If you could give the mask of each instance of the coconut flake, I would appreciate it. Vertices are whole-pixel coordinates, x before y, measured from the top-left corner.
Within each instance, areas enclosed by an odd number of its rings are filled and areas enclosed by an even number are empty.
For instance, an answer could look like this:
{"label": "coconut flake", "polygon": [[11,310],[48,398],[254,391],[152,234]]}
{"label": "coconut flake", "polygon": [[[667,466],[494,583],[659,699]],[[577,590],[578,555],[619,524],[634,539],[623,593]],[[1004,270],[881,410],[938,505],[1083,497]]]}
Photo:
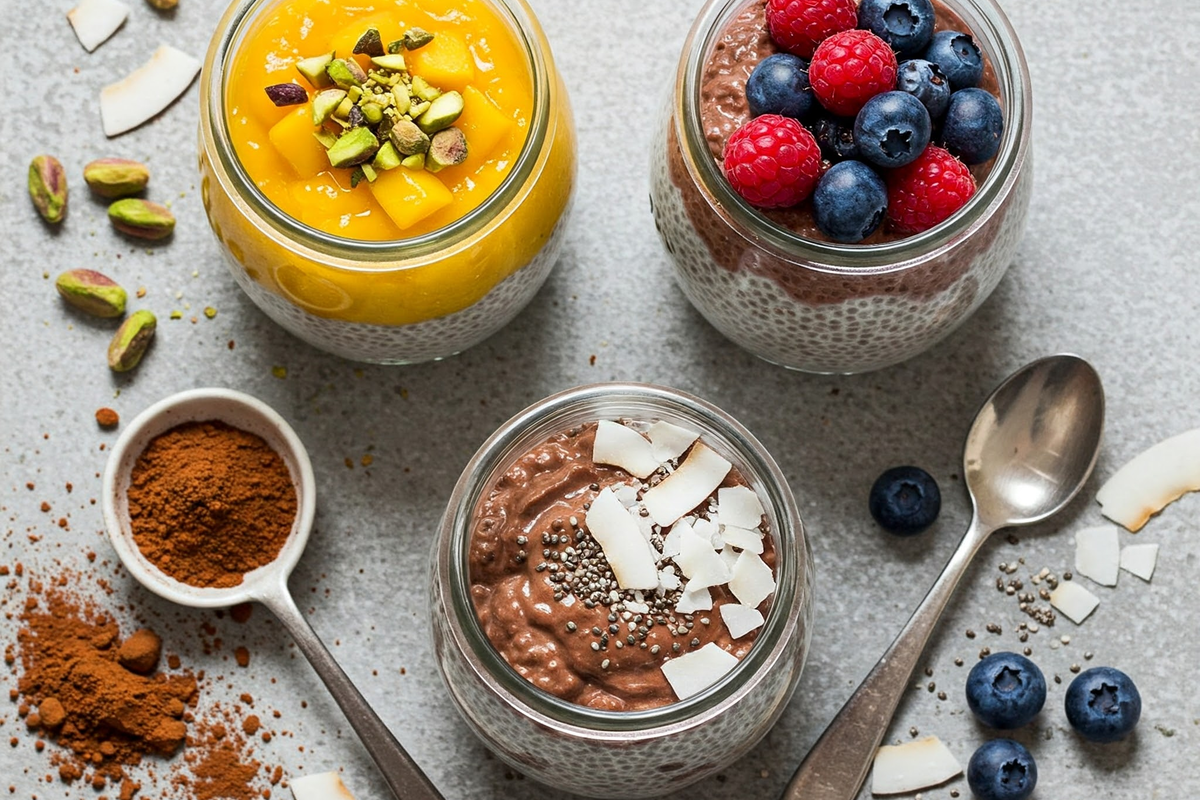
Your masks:
{"label": "coconut flake", "polygon": [[644,494],[643,501],[655,523],[664,526],[670,525],[695,508],[713,493],[732,467],[731,463],[699,441],[691,450],[688,456],[678,469]]}
{"label": "coconut flake", "polygon": [[659,588],[665,592],[669,592],[679,589],[682,584],[680,578],[673,571],[662,570],[658,571]]}
{"label": "coconut flake", "polygon": [[1084,587],[1073,581],[1063,581],[1051,592],[1050,603],[1063,614],[1077,624],[1082,623],[1095,609],[1099,603],[1099,599]]}
{"label": "coconut flake", "polygon": [[711,547],[715,550],[720,549],[722,542],[720,535],[720,528],[718,524],[708,519],[700,518],[693,523],[692,530],[698,536],[709,541]]}
{"label": "coconut flake", "polygon": [[1120,469],[1101,487],[1096,497],[1105,516],[1133,532],[1140,530],[1152,515],[1188,492],[1200,490],[1200,427],[1162,441],[1138,455]]}
{"label": "coconut flake", "polygon": [[874,762],[871,793],[878,795],[909,793],[939,785],[961,774],[963,769],[948,748],[935,735],[894,746],[881,746],[878,750]]}
{"label": "coconut flake", "polygon": [[652,424],[646,432],[652,445],[654,457],[661,462],[665,462],[677,458],[685,452],[699,437],[698,433],[664,421],[659,421]]}
{"label": "coconut flake", "polygon": [[83,0],[78,6],[68,11],[66,15],[79,41],[86,51],[91,52],[113,35],[125,21],[130,10],[127,5],[116,0]]}
{"label": "coconut flake", "polygon": [[764,511],[763,507],[756,493],[748,487],[744,486],[722,487],[717,492],[718,507],[724,523],[751,529],[756,528],[761,524]]}
{"label": "coconut flake", "polygon": [[726,524],[722,526],[721,535],[723,544],[731,546],[757,554],[761,554],[764,550],[763,535],[757,531]]}
{"label": "coconut flake", "polygon": [[596,463],[618,466],[638,478],[645,478],[658,469],[660,462],[654,457],[650,442],[636,431],[622,424],[607,420],[598,421],[594,442],[593,459]]}
{"label": "coconut flake", "polygon": [[681,700],[697,694],[718,681],[738,664],[737,658],[714,643],[710,642],[697,650],[671,659],[662,665],[661,669],[676,695]]}
{"label": "coconut flake", "polygon": [[732,569],[740,554],[740,552],[727,545],[720,552],[720,556],[732,574]]}
{"label": "coconut flake", "polygon": [[734,565],[728,584],[730,590],[741,603],[755,608],[775,590],[776,584],[770,567],[755,554],[743,550]]}
{"label": "coconut flake", "polygon": [[1127,546],[1121,551],[1119,566],[1123,569],[1146,581],[1150,581],[1155,570],[1159,544],[1136,544]]}
{"label": "coconut flake", "polygon": [[711,610],[713,602],[710,590],[706,588],[697,588],[693,591],[687,591],[691,585],[690,580],[677,601],[675,609],[678,614],[689,614],[703,610]]}
{"label": "coconut flake", "polygon": [[689,520],[685,519],[681,519],[669,528],[668,533],[663,537],[662,558],[672,558],[679,555],[680,551],[680,545],[683,533],[691,530],[691,524]]}
{"label": "coconut flake", "polygon": [[137,127],[165,110],[186,90],[200,70],[202,62],[171,46],[163,45],[158,48],[148,62],[139,67],[119,82],[103,87],[100,98],[102,122],[106,136],[112,137]]}
{"label": "coconut flake", "polygon": [[637,524],[610,489],[606,487],[596,495],[586,516],[586,524],[590,533],[600,545],[618,584],[623,589],[657,589],[658,577],[653,549],[641,533]]}
{"label": "coconut flake", "polygon": [[693,529],[682,533],[680,554],[675,559],[676,563],[685,576],[689,578],[689,590],[720,585],[728,582],[732,576],[730,570],[711,545],[711,541],[706,537],[698,535]]}
{"label": "coconut flake", "polygon": [[1081,530],[1076,536],[1075,571],[1104,586],[1113,586],[1117,584],[1120,560],[1120,549],[1117,526],[1112,525],[1104,525]]}
{"label": "coconut flake", "polygon": [[756,608],[738,604],[727,603],[720,606],[719,611],[731,637],[737,639],[762,625],[764,621],[764,617]]}
{"label": "coconut flake", "polygon": [[295,800],[355,800],[336,772],[325,772],[298,778],[293,778],[290,782],[290,788]]}

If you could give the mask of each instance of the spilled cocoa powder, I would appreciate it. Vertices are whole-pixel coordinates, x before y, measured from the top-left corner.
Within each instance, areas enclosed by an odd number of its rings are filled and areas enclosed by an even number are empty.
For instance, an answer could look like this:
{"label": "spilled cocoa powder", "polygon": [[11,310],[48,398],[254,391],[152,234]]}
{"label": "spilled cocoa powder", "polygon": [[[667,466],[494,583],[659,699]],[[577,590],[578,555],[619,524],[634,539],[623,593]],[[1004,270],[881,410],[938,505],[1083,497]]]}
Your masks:
{"label": "spilled cocoa powder", "polygon": [[[16,641],[5,648],[5,662],[17,678],[9,695],[37,752],[44,753],[63,784],[86,784],[106,798],[125,800],[151,796],[174,800],[261,800],[271,797],[271,787],[282,781],[282,768],[265,766],[253,757],[245,722],[257,730],[258,716],[244,717],[240,707],[202,702],[203,673],[192,673],[175,654],[165,658],[168,673],[160,670],[162,640],[150,629],[141,629],[123,638],[115,616],[79,591],[81,576],[62,572],[46,582],[29,575],[22,598],[21,581],[10,581],[5,588],[5,601],[21,610],[11,613],[21,622]],[[21,738],[13,735],[9,744],[19,746]],[[21,577],[26,571],[18,564],[16,574]]]}

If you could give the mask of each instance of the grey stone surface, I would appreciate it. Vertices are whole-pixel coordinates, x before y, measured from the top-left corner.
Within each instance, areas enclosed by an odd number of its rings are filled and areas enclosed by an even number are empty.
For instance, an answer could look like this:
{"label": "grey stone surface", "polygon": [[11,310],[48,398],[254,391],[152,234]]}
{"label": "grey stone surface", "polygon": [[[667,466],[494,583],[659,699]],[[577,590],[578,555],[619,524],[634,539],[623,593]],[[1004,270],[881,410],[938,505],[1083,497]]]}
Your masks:
{"label": "grey stone surface", "polygon": [[[244,298],[226,271],[204,221],[195,167],[198,86],[152,124],[108,142],[99,128],[98,91],[165,41],[199,56],[224,5],[220,0],[182,0],[177,12],[163,16],[136,0],[124,29],[90,56],[78,46],[63,16],[70,0],[30,4],[1,0],[0,74],[16,97],[0,120],[1,336],[0,562],[46,575],[63,565],[112,583],[113,594],[101,598],[128,630],[142,620],[157,627],[187,663],[212,675],[203,702],[253,694],[258,707],[282,712],[256,756],[294,776],[337,767],[360,798],[383,798],[386,791],[345,721],[278,626],[259,608],[247,626],[159,601],[116,570],[96,499],[111,433],[97,430],[92,412],[107,404],[129,419],[155,400],[184,388],[213,385],[242,389],[272,404],[292,423],[311,452],[320,488],[316,532],[291,584],[303,610],[380,713],[448,798],[556,796],[494,760],[457,719],[435,671],[427,635],[426,563],[431,535],[462,464],[500,422],[537,398],[576,384],[617,379],[653,381],[700,394],[737,415],[772,451],[795,487],[817,559],[817,629],[801,687],[778,725],[748,757],[680,797],[776,798],[802,755],[902,625],[944,563],[971,515],[960,477],[960,441],[977,406],[996,383],[1023,362],[1054,351],[1074,351],[1094,361],[1108,390],[1107,437],[1095,478],[1080,500],[1054,522],[989,543],[968,575],[930,649],[886,741],[908,740],[910,728],[941,737],[963,764],[990,733],[972,721],[961,695],[965,674],[981,647],[1019,650],[1017,602],[995,589],[998,562],[1025,559],[1021,573],[1072,568],[1072,533],[1101,519],[1093,498],[1098,483],[1151,443],[1199,425],[1198,382],[1200,108],[1194,102],[1200,3],[1005,0],[1034,72],[1037,181],[1029,226],[1017,259],[994,295],[966,325],[930,352],[898,367],[858,377],[815,377],[772,368],[726,342],[691,309],[673,283],[649,213],[645,165],[651,122],[698,2],[535,2],[573,97],[581,141],[578,198],[561,264],[524,315],[489,341],[444,363],[404,368],[364,367],[319,353],[281,331]],[[1096,588],[1101,607],[1080,627],[1064,620],[1027,642],[1051,682],[1047,707],[1031,726],[1014,734],[1037,756],[1041,798],[1178,798],[1199,790],[1200,704],[1189,672],[1200,659],[1196,629],[1200,496],[1172,505],[1131,541],[1162,543],[1159,569],[1149,585],[1123,572],[1117,589]],[[52,276],[73,266],[98,268],[149,292],[141,301],[162,317],[159,341],[136,374],[114,378],[102,361],[110,327],[70,313],[54,296]],[[171,202],[180,222],[173,242],[146,250],[115,236],[79,178],[84,162],[107,154],[145,159],[154,169],[150,198]],[[1119,745],[1090,746],[1069,732],[1061,706],[1072,664],[1119,666],[1138,681],[1146,706],[1137,734]],[[866,510],[866,491],[880,470],[898,463],[922,464],[942,482],[945,509],[935,528],[912,540],[892,540],[875,528]],[[93,789],[45,781],[53,771],[7,700],[1,701],[0,754],[0,788],[19,798],[95,798]],[[54,232],[38,222],[24,189],[28,159],[45,150],[63,157],[74,189],[69,219]],[[923,797],[968,796],[962,778]],[[204,654],[205,624],[215,625],[224,648]],[[239,644],[251,648],[250,667],[234,667],[231,652]],[[13,642],[19,623],[0,615],[0,640]],[[189,322],[210,304],[219,315]]]}

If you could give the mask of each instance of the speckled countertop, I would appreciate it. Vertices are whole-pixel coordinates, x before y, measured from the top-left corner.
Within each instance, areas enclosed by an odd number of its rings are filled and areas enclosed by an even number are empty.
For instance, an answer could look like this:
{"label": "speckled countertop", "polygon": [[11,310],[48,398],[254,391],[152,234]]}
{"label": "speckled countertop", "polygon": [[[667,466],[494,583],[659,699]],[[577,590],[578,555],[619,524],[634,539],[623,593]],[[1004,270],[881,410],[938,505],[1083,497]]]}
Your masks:
{"label": "speckled countertop", "polygon": [[[995,587],[998,563],[1024,559],[1023,572],[1072,567],[1072,533],[1101,520],[1093,499],[1098,483],[1151,443],[1199,425],[1198,386],[1200,106],[1189,102],[1200,67],[1200,3],[1004,0],[1027,51],[1035,88],[1035,190],[1027,232],[1012,268],[989,301],[949,339],[910,363],[859,377],[816,377],[777,369],[737,349],[703,321],[675,286],[648,210],[646,166],[651,124],[698,1],[571,3],[535,0],[574,102],[580,137],[579,191],[560,266],[522,316],[490,341],[443,363],[393,369],[348,363],[301,344],[259,313],[230,279],[204,220],[195,167],[198,86],[155,122],[111,142],[100,133],[98,89],[144,60],[160,41],[200,56],[223,5],[222,0],[183,0],[174,16],[159,16],[138,0],[124,29],[90,56],[80,48],[63,17],[71,0],[29,4],[0,0],[4,23],[0,65],[18,105],[0,118],[2,263],[0,417],[0,563],[47,575],[64,565],[84,572],[83,589],[110,577],[113,593],[101,599],[130,631],[140,620],[156,627],[187,664],[215,676],[204,697],[231,702],[250,692],[275,735],[255,756],[293,776],[338,767],[359,798],[383,798],[386,791],[341,715],[281,630],[259,609],[247,624],[167,605],[116,572],[96,504],[106,452],[117,434],[97,429],[92,413],[110,405],[128,419],[165,394],[196,386],[234,386],[266,400],[291,422],[311,452],[319,485],[317,529],[291,584],[309,620],[447,798],[553,796],[492,758],[458,719],[437,675],[429,646],[425,589],[429,539],[463,464],[495,427],[525,405],[571,385],[616,379],[658,382],[699,394],[738,416],[772,450],[798,495],[816,557],[818,591],[811,657],[796,696],[773,731],[746,758],[681,797],[776,799],[800,758],[920,601],[969,521],[969,505],[959,477],[961,439],[976,407],[999,380],[1027,360],[1063,349],[1092,359],[1106,384],[1109,424],[1095,479],[1065,514],[1010,541],[995,536],[967,577],[932,645],[885,741],[908,740],[910,728],[941,737],[963,764],[989,734],[973,721],[961,696],[964,679],[980,648],[1029,648],[1051,681],[1047,708],[1018,738],[1033,750],[1041,770],[1037,798],[1179,798],[1199,790],[1200,704],[1189,677],[1200,656],[1194,629],[1200,598],[1194,571],[1200,548],[1200,497],[1188,496],[1153,520],[1135,540],[1162,544],[1158,570],[1150,584],[1123,573],[1116,589],[1091,586],[1102,604],[1080,627],[1065,620],[1019,643],[1017,603]],[[68,312],[55,297],[52,276],[74,266],[98,268],[138,287],[162,319],[156,348],[132,377],[113,377],[102,361],[109,328]],[[152,199],[171,200],[180,224],[171,244],[146,250],[116,236],[78,178],[82,163],[109,154],[145,159],[154,171]],[[1119,745],[1090,746],[1069,732],[1061,706],[1072,664],[1120,666],[1138,681],[1146,706],[1137,734]],[[945,509],[934,528],[913,540],[893,540],[875,528],[866,510],[866,490],[882,468],[906,461],[923,465],[942,482]],[[19,798],[95,798],[92,788],[46,781],[51,762],[4,699],[0,741],[0,792]],[[27,161],[44,150],[64,158],[75,188],[68,222],[55,232],[38,223],[24,191]],[[964,779],[923,794],[924,798],[968,796]],[[12,643],[19,623],[0,614],[0,641]],[[234,666],[237,645],[252,653],[248,668]]]}

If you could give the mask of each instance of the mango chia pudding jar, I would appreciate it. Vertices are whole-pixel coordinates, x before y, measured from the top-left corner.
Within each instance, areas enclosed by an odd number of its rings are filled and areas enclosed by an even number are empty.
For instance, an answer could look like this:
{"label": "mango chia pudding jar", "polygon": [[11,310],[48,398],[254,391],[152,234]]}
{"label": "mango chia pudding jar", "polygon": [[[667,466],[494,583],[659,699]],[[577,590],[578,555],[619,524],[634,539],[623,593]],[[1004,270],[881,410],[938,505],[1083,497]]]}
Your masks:
{"label": "mango chia pudding jar", "polygon": [[226,10],[210,46],[202,76],[200,146],[201,191],[209,222],[237,282],[260,308],[284,328],[318,348],[352,359],[384,363],[411,363],[446,357],[476,344],[509,322],[536,293],[555,264],[573,191],[576,159],[572,110],[544,34],[524,0],[392,0],[346,5],[323,0],[242,0]]}
{"label": "mango chia pudding jar", "polygon": [[[651,195],[656,223],[682,291],[707,320],[734,342],[770,362],[813,373],[856,373],[890,366],[919,354],[953,331],[989,296],[1011,263],[1022,235],[1032,189],[1030,133],[1032,102],[1030,80],[1023,52],[1010,23],[994,0],[921,0],[933,17],[934,39],[948,30],[964,33],[982,64],[978,86],[997,100],[1003,126],[994,155],[968,168],[974,191],[957,211],[927,229],[912,234],[891,227],[891,213],[860,242],[835,241],[814,222],[815,193],[791,208],[756,208],[734,189],[725,175],[726,143],[753,118],[746,95],[746,81],[761,61],[783,51],[768,32],[765,0],[710,0],[699,14],[684,45],[679,67],[656,133],[651,156]],[[839,141],[819,138],[820,177],[827,173]],[[890,19],[903,16],[917,3],[871,3]],[[804,118],[805,127],[816,129],[818,119],[838,120],[814,101],[813,116]],[[829,128],[835,135],[856,124],[854,110],[840,124]],[[946,130],[935,118],[928,153]],[[802,62],[808,86],[811,50]],[[881,170],[889,197],[892,183],[887,170]],[[927,55],[899,54],[899,62]],[[855,3],[847,1],[852,26]]]}
{"label": "mango chia pudding jar", "polygon": [[724,411],[684,393],[644,384],[601,384],[566,391],[527,408],[500,428],[466,465],[448,505],[434,545],[431,593],[436,658],[454,703],[468,725],[500,758],[523,773],[564,791],[595,797],[643,797],[664,794],[712,775],[746,753],[772,727],[793,693],[806,657],[812,622],[813,561],[793,496],[779,468],[756,439]]}

